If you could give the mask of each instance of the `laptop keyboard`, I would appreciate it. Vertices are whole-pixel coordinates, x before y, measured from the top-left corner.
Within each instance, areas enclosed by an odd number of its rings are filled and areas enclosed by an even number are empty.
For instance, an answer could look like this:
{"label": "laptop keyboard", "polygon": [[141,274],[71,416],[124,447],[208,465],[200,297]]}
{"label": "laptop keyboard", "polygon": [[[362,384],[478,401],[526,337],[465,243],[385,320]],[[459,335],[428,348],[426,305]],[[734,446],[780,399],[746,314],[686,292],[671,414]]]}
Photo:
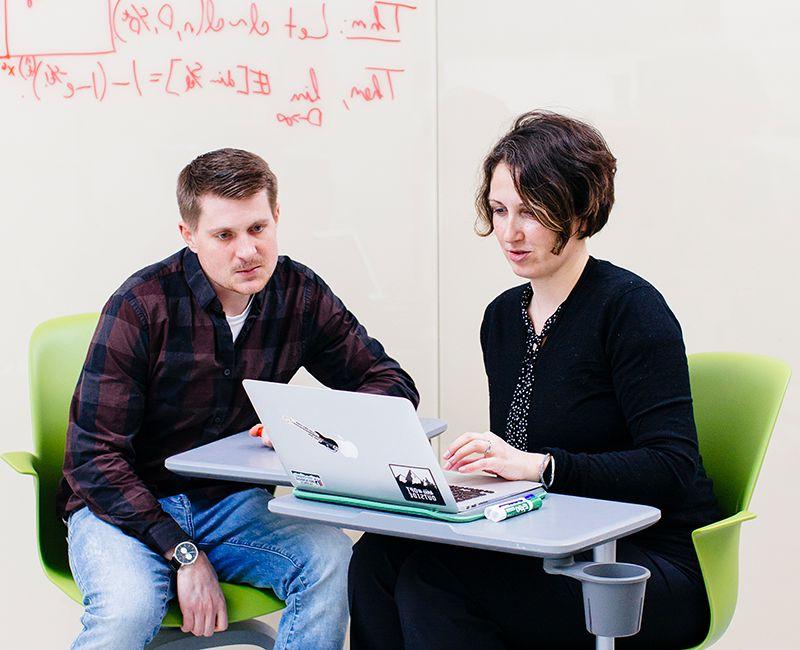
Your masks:
{"label": "laptop keyboard", "polygon": [[494,493],[494,490],[485,490],[471,487],[455,485],[450,485],[451,490],[456,502],[462,502],[474,498]]}

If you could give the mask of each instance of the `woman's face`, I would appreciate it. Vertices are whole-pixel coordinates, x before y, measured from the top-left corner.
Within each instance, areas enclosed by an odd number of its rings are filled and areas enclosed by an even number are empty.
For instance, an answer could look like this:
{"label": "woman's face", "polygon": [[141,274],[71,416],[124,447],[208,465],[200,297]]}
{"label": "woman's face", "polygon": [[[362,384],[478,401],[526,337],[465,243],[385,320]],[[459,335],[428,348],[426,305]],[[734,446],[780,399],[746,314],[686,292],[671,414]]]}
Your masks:
{"label": "woman's face", "polygon": [[569,260],[576,247],[576,238],[572,237],[558,256],[551,252],[557,242],[556,234],[544,227],[517,193],[511,171],[507,165],[499,163],[493,173],[490,184],[489,202],[492,210],[492,221],[495,235],[514,273],[529,280],[541,279],[551,277]]}

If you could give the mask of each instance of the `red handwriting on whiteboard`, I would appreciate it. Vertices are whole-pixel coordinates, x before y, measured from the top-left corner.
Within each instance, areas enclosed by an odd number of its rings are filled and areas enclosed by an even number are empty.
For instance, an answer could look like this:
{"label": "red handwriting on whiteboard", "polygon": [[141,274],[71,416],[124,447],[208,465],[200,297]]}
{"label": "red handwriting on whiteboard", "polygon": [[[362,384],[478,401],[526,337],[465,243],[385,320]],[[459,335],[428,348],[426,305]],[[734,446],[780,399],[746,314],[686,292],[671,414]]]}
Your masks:
{"label": "red handwriting on whiteboard", "polygon": [[196,88],[202,88],[201,76],[200,74],[203,67],[201,63],[197,62],[185,66],[185,77],[184,75],[185,89],[187,92]]}
{"label": "red handwriting on whiteboard", "polygon": [[[288,127],[319,127],[331,122],[331,96],[348,110],[358,104],[364,110],[398,100],[403,95],[406,74],[401,47],[392,47],[394,58],[380,63],[384,67],[368,66],[347,80],[336,73],[336,49],[358,52],[359,46],[344,43],[365,40],[399,44],[405,40],[423,5],[417,0],[402,2],[365,0],[347,5],[317,0],[94,0],[103,15],[75,12],[75,24],[65,24],[53,32],[56,46],[46,45],[48,32],[40,33],[25,47],[25,32],[15,35],[15,19],[19,20],[23,0],[0,0],[0,17],[6,7],[12,20],[0,27],[0,67],[0,83],[25,86],[21,99],[107,102],[107,97],[146,97],[160,94],[182,99],[216,93],[258,98],[278,123]],[[328,39],[325,50],[298,45],[291,55],[301,71],[299,78],[272,76],[271,40],[310,42]],[[268,35],[267,48],[238,59],[221,58],[238,51],[236,40],[253,43]],[[48,3],[32,3],[38,20],[49,20]],[[9,42],[21,50],[18,55],[10,51]],[[58,33],[68,45],[59,46]],[[265,56],[271,56],[269,67],[265,68]],[[108,37],[109,50],[101,41]],[[203,41],[216,41],[213,47]]]}
{"label": "red handwriting on whiteboard", "polygon": [[213,0],[207,0],[207,14],[205,32],[219,32],[226,27],[226,22],[224,18],[216,18],[216,7]]}
{"label": "red handwriting on whiteboard", "polygon": [[317,77],[315,69],[313,67],[309,69],[310,88],[306,86],[304,91],[292,94],[289,100],[293,102],[302,101],[307,101],[313,103],[315,103],[321,99]]}
{"label": "red handwriting on whiteboard", "polygon": [[248,3],[246,11],[238,10],[227,3],[223,6],[218,6],[215,0],[201,0],[191,3],[186,2],[178,9],[174,6],[178,2],[130,3],[125,0],[116,0],[111,13],[111,22],[115,36],[121,43],[128,43],[127,37],[155,36],[172,33],[182,43],[185,36],[197,37],[229,30],[235,30],[248,35],[265,36],[270,32],[270,22],[263,18],[260,4],[256,2]]}
{"label": "red handwriting on whiteboard", "polygon": [[[288,22],[284,25],[287,29],[287,34],[290,39],[296,39],[302,41],[309,39],[314,40],[321,40],[327,38],[329,34],[329,29],[326,14],[326,4],[323,2],[321,6],[321,19],[320,23],[317,27],[316,32],[312,32],[313,28],[298,24],[294,22],[294,13],[292,4],[289,6],[288,15]],[[297,28],[297,34],[294,33]]]}
{"label": "red handwriting on whiteboard", "polygon": [[399,43],[401,39],[401,12],[406,11],[413,11],[417,9],[417,5],[395,2],[389,2],[375,1],[372,6],[372,14],[370,18],[364,19],[350,19],[349,24],[349,32],[345,38],[349,40],[362,40],[392,43]]}
{"label": "red handwriting on whiteboard", "polygon": [[[182,62],[182,58],[171,58],[169,68],[167,75],[166,83],[164,88],[166,93],[175,96],[179,96],[180,94],[173,86],[174,77],[176,76],[176,68],[180,69],[180,65]],[[154,75],[151,75],[151,82],[156,82]],[[157,82],[160,82],[161,78],[161,74],[158,74]]]}
{"label": "red handwriting on whiteboard", "polygon": [[63,83],[66,72],[58,65],[48,63],[45,68],[45,81],[46,85],[51,86]]}
{"label": "red handwriting on whiteboard", "polygon": [[133,34],[138,35],[143,32],[150,32],[149,15],[149,10],[143,5],[138,6],[131,4],[128,8],[124,9],[121,18],[122,22],[126,25]]}
{"label": "red handwriting on whiteboard", "polygon": [[271,85],[269,75],[266,71],[250,67],[247,69],[248,87],[247,85],[249,91],[252,87],[252,94],[257,95],[267,95],[271,94]]}
{"label": "red handwriting on whiteboard", "polygon": [[37,73],[41,62],[37,61],[36,57],[31,55],[26,55],[19,59],[18,67],[21,77],[26,80],[32,79]]}
{"label": "red handwriting on whiteboard", "polygon": [[288,115],[281,113],[277,113],[276,116],[277,121],[289,127],[296,125],[294,124],[303,123],[320,128],[322,125],[323,114],[321,109],[315,107],[304,113],[295,113]]}
{"label": "red handwriting on whiteboard", "polygon": [[[270,28],[268,20],[261,20],[259,13],[259,9],[255,2],[250,4],[249,23],[250,28],[248,33],[251,35],[266,36],[269,32]],[[238,25],[239,21],[235,23],[231,22],[231,25]]]}
{"label": "red handwriting on whiteboard", "polygon": [[91,91],[97,101],[101,102],[105,99],[108,84],[106,72],[104,66],[100,61],[96,61],[96,70],[92,71],[91,76],[91,83],[76,86],[70,82],[66,82],[67,94],[63,95],[65,99],[71,99],[78,94]]}
{"label": "red handwriting on whiteboard", "polygon": [[175,14],[174,9],[171,4],[167,3],[162,4],[157,13],[157,20],[167,31],[171,31],[174,27],[175,21]]}
{"label": "red handwriting on whiteboard", "polygon": [[365,69],[372,72],[370,78],[370,82],[366,86],[352,85],[349,96],[352,99],[359,99],[367,102],[378,101],[387,99],[391,101],[395,99],[395,93],[393,80],[393,76],[404,72],[404,69],[394,68],[372,67],[366,67]]}
{"label": "red handwriting on whiteboard", "polygon": [[133,85],[137,93],[141,98],[142,92],[138,74],[137,62],[134,58],[131,62],[131,69],[132,75],[130,80],[126,81],[112,81],[110,85],[120,87],[127,87]]}
{"label": "red handwriting on whiteboard", "polygon": [[272,94],[271,84],[268,72],[262,69],[255,68],[245,65],[239,64],[233,69],[229,68],[222,72],[220,72],[216,78],[211,80],[211,83],[225,88],[234,89],[238,95],[260,95],[264,96]]}

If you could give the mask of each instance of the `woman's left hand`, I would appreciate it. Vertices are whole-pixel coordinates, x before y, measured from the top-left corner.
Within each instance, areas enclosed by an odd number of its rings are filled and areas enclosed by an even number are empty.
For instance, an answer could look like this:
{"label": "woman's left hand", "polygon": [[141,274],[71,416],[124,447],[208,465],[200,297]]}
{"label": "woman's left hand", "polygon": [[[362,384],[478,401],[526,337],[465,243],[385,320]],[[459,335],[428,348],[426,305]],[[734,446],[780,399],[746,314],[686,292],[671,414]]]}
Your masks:
{"label": "woman's left hand", "polygon": [[483,471],[511,480],[524,480],[539,481],[539,469],[544,458],[542,454],[524,452],[510,445],[494,433],[490,432],[479,433],[469,432],[459,437],[446,448],[444,455],[445,463],[442,469],[464,473]]}

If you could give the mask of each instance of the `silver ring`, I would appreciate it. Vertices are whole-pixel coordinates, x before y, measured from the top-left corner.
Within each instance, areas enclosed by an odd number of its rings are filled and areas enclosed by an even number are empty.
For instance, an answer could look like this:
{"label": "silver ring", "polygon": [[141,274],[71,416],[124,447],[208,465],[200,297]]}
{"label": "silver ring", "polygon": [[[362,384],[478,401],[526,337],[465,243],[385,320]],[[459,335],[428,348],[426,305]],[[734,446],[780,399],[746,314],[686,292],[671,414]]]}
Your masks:
{"label": "silver ring", "polygon": [[490,455],[492,448],[492,441],[488,440],[487,441],[487,446],[483,454],[486,458]]}

